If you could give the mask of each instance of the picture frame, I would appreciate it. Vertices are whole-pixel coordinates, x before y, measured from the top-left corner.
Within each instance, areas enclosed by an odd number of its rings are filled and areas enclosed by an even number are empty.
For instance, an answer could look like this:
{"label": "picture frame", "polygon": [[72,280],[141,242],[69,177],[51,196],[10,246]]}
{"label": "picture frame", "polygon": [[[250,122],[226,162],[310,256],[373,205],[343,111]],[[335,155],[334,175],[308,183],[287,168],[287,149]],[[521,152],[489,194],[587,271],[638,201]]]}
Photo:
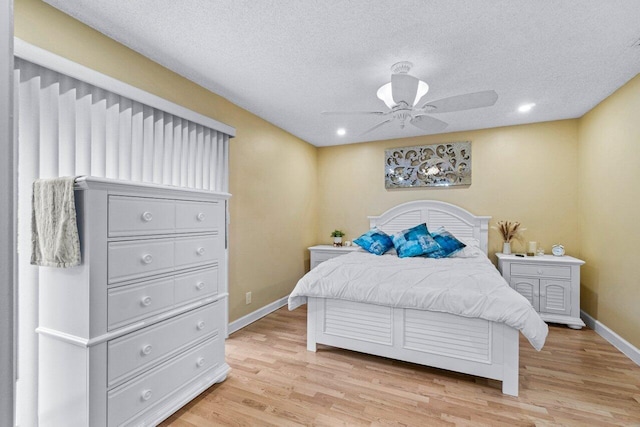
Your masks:
{"label": "picture frame", "polygon": [[471,185],[472,160],[471,155],[471,141],[461,141],[459,142],[447,142],[428,145],[393,148],[385,150],[385,185],[386,189],[405,188],[465,186]]}

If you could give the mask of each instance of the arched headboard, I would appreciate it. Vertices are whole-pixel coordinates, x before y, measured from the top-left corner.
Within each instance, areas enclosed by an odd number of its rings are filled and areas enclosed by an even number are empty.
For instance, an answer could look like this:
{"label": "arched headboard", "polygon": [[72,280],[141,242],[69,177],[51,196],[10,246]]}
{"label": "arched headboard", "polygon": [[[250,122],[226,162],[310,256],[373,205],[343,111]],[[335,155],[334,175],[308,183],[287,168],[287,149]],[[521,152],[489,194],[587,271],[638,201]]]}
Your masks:
{"label": "arched headboard", "polygon": [[463,239],[474,238],[479,241],[481,249],[486,253],[488,252],[488,224],[491,216],[477,216],[460,207],[444,202],[429,200],[420,200],[401,204],[390,209],[379,216],[369,216],[370,227],[377,227],[389,235],[425,222],[429,230],[434,230],[441,226],[458,238]]}

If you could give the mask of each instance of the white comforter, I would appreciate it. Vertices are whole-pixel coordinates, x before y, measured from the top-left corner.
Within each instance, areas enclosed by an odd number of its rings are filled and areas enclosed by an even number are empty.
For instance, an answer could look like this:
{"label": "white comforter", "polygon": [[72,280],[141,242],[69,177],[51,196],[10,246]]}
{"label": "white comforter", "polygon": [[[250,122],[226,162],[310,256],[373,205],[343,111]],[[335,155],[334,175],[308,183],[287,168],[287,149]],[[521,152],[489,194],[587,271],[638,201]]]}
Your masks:
{"label": "white comforter", "polygon": [[288,299],[289,311],[306,303],[308,297],[332,298],[388,306],[445,312],[467,317],[477,317],[506,324],[521,331],[535,349],[539,350],[543,347],[549,328],[525,298],[509,287],[506,282],[484,254],[475,258],[458,258],[432,259],[419,257],[413,258],[399,258],[394,255],[377,256],[364,252],[354,252],[324,262],[305,275],[297,284]]}

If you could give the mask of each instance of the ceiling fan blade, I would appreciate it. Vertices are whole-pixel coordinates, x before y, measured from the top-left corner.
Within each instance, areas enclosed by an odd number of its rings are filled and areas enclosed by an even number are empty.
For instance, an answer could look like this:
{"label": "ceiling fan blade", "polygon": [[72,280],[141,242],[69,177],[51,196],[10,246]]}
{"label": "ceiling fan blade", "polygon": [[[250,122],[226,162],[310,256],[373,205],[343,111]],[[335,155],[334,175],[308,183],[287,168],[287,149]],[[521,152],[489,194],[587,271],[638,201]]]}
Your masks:
{"label": "ceiling fan blade", "polygon": [[343,111],[345,112],[337,111],[324,111],[320,113],[323,115],[384,115],[389,114],[389,112],[373,111]]}
{"label": "ceiling fan blade", "polygon": [[391,79],[391,87],[393,100],[396,104],[400,104],[400,102],[405,102],[408,106],[413,106],[418,89],[419,79],[408,74],[392,74]]}
{"label": "ceiling fan blade", "polygon": [[498,98],[498,94],[493,90],[489,90],[487,91],[477,92],[445,98],[425,104],[422,108],[431,107],[436,107],[432,110],[427,110],[430,114],[451,112],[486,107],[493,106],[496,102]]}
{"label": "ceiling fan blade", "polygon": [[449,125],[445,122],[431,117],[426,115],[420,115],[415,117],[410,120],[411,124],[421,129],[432,132],[438,132],[446,128]]}
{"label": "ceiling fan blade", "polygon": [[360,134],[360,136],[364,135],[371,132],[376,129],[394,120],[395,119],[391,118],[377,124],[371,128]]}

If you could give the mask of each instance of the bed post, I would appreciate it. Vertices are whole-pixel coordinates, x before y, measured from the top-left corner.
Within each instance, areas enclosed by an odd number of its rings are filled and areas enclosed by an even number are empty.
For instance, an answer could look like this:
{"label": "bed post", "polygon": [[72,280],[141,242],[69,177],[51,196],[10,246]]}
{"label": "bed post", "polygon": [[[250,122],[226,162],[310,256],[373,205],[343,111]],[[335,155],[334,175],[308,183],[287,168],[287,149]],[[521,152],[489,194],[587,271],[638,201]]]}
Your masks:
{"label": "bed post", "polygon": [[309,351],[316,352],[316,339],[315,335],[316,329],[316,323],[317,313],[318,299],[309,297],[307,299],[307,350]]}
{"label": "bed post", "polygon": [[503,357],[503,374],[502,393],[516,397],[517,397],[519,389],[519,333],[516,329],[503,325],[504,331],[504,337],[503,344],[504,348]]}

